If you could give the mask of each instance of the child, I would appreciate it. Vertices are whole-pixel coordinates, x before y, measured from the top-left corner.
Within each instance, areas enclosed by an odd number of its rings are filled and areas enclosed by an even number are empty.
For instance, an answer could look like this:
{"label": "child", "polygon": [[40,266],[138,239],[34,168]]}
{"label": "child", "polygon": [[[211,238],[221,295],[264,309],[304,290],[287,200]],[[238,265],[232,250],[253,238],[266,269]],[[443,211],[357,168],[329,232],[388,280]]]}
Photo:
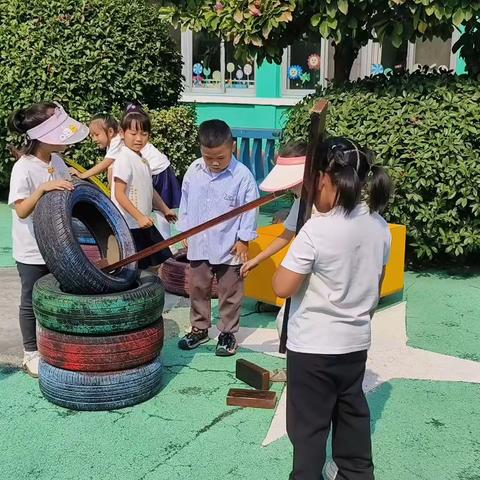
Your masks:
{"label": "child", "polygon": [[302,142],[294,142],[286,145],[281,149],[275,166],[260,185],[260,189],[267,192],[272,192],[289,189],[297,196],[284,223],[285,230],[267,248],[252,259],[243,264],[241,268],[241,274],[244,279],[250,271],[266,260],[280,251],[288,245],[295,235],[300,202],[299,195],[300,197],[303,181],[306,150],[306,144]]}
{"label": "child", "polygon": [[[292,297],[287,344],[287,430],[294,448],[293,470],[290,479],[321,480],[325,457],[326,440],[332,423],[333,457],[339,469],[339,478],[374,479],[370,435],[370,414],[362,388],[368,349],[370,345],[370,322],[378,302],[380,289],[389,255],[391,239],[387,223],[377,212],[382,211],[388,201],[391,188],[390,179],[382,168],[371,164],[369,153],[347,138],[331,138],[322,144],[315,159],[318,171],[321,167],[318,159],[327,158],[327,165],[320,174],[314,203],[319,213],[306,223],[299,233],[273,280],[274,291],[281,297]],[[361,202],[362,186],[366,186],[368,204]]]}
{"label": "child", "polygon": [[[208,330],[211,325],[211,288],[214,275],[217,279],[219,300],[220,320],[218,327],[221,333],[218,340],[216,355],[227,356],[236,354],[237,344],[234,333],[239,330],[240,311],[243,294],[243,282],[239,274],[240,264],[247,260],[248,242],[256,238],[256,211],[251,211],[190,238],[188,245],[188,258],[190,262],[190,289],[192,330],[179,341],[179,348],[186,350],[193,349],[208,341]],[[222,120],[211,120],[200,124],[199,137],[202,156],[191,165],[185,175],[182,188],[178,228],[183,231],[202,223],[258,198],[258,192],[254,177],[246,167],[234,158],[235,145],[230,128]]]}
{"label": "child", "polygon": [[88,128],[70,117],[58,103],[43,102],[32,105],[25,109],[18,110],[11,115],[8,125],[11,132],[24,136],[26,144],[20,149],[11,149],[17,160],[11,173],[8,203],[12,210],[13,255],[21,281],[21,298],[19,318],[23,341],[24,355],[22,366],[32,377],[38,377],[38,366],[39,358],[36,339],[36,321],[32,306],[32,292],[34,283],[49,272],[41,255],[34,235],[32,215],[36,205],[44,193],[55,190],[73,190],[68,169],[59,154],[64,151],[68,145],[82,141],[88,134]]}
{"label": "child", "polygon": [[[142,250],[156,243],[160,242],[164,239],[155,227],[151,218],[152,207],[161,211],[169,223],[176,220],[176,214],[169,209],[161,197],[153,188],[151,171],[148,161],[140,154],[147,144],[151,130],[151,124],[148,115],[138,107],[128,109],[125,113],[121,122],[121,135],[123,143],[115,154],[115,159],[112,170],[112,200],[117,206],[127,221],[134,239],[137,251]],[[157,267],[171,256],[170,249],[165,249],[159,252],[139,261],[139,268],[144,269],[151,267],[154,272]]]}
{"label": "child", "polygon": [[[113,163],[116,155],[120,150],[122,146],[122,139],[118,131],[118,124],[113,116],[106,114],[98,114],[91,118],[89,127],[92,140],[96,143],[99,148],[106,150],[105,159],[90,169],[82,173],[76,172],[74,169],[73,173],[83,180],[108,170],[108,180],[111,188],[112,184],[111,173]],[[150,143],[147,143],[141,152],[142,157],[148,161],[152,172],[152,180],[154,188],[159,194],[170,209],[179,208],[181,190],[179,183],[172,168],[168,158]],[[170,222],[161,214],[155,211],[154,216],[158,227],[163,237],[167,238],[171,236]],[[136,109],[141,110],[141,107],[135,104],[131,104],[127,107],[127,111]]]}

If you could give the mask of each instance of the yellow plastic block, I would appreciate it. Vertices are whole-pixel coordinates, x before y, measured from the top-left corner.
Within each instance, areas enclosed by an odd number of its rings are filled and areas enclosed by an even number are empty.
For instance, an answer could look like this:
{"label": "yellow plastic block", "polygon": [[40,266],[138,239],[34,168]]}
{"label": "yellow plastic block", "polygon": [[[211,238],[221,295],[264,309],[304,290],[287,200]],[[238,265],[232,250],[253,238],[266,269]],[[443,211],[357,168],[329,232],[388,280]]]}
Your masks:
{"label": "yellow plastic block", "polygon": [[[245,281],[245,296],[268,304],[280,306],[284,303],[284,299],[277,297],[272,288],[272,279],[275,272],[281,263],[289,247],[285,248],[250,272]],[[386,273],[381,292],[382,297],[396,293],[402,290],[404,285],[404,269],[406,234],[406,227],[402,225],[389,224],[392,237],[392,243],[390,259],[386,269]],[[253,258],[264,249],[277,237],[283,232],[284,228],[283,224],[277,224],[258,229],[258,238],[250,243],[249,252],[249,258]]]}

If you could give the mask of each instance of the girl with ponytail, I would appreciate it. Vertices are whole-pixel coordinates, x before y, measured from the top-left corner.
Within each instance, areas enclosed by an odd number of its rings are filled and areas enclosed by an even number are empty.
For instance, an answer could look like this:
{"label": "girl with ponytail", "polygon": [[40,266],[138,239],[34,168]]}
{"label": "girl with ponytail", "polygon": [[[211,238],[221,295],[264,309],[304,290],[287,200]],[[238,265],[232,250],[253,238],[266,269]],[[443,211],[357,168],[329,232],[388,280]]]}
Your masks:
{"label": "girl with ponytail", "polygon": [[23,148],[11,148],[11,152],[17,160],[12,169],[8,202],[12,210],[13,256],[16,262],[21,282],[21,300],[19,318],[24,350],[23,368],[32,376],[38,376],[38,363],[39,359],[36,340],[36,321],[32,306],[32,289],[36,280],[49,273],[38,247],[33,230],[32,214],[38,201],[47,192],[55,190],[73,190],[69,171],[62,158],[59,154],[65,151],[67,146],[81,141],[88,135],[88,128],[70,117],[59,103],[44,102],[34,104],[25,109],[16,110],[11,116],[8,125],[11,132],[23,137]]}
{"label": "girl with ponytail", "polygon": [[306,223],[293,242],[289,251],[273,280],[274,291],[281,297],[292,299],[288,327],[287,356],[287,430],[294,447],[292,480],[321,479],[326,456],[326,442],[332,425],[333,458],[338,467],[338,478],[374,480],[370,433],[370,413],[362,388],[368,349],[370,345],[370,322],[379,300],[380,290],[389,256],[391,239],[387,223],[379,214],[387,205],[391,190],[391,181],[382,167],[373,164],[373,155],[354,141],[344,137],[333,137],[319,145],[314,157],[318,177],[314,203],[319,213]]}

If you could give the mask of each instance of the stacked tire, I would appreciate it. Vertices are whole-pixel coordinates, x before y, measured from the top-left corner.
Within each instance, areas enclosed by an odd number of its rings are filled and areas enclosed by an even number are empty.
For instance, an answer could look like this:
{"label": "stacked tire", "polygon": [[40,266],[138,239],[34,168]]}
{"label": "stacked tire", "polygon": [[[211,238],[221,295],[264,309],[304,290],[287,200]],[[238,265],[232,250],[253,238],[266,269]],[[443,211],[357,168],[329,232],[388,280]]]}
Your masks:
{"label": "stacked tire", "polygon": [[[115,237],[120,255],[127,256],[135,252],[133,241],[127,225],[113,203],[96,188],[80,181],[73,192],[51,192],[43,197],[35,210],[34,225],[37,242],[51,274],[40,279],[35,285],[33,293],[33,307],[39,327],[37,338],[41,359],[39,367],[39,385],[44,396],[53,403],[74,410],[110,410],[134,405],[153,397],[161,388],[163,367],[160,357],[164,339],[164,329],[162,315],[164,303],[164,288],[159,278],[146,272],[138,272],[136,263],[113,273],[105,273],[95,266],[98,257],[107,257],[107,237]],[[96,248],[94,256],[85,246]]]}

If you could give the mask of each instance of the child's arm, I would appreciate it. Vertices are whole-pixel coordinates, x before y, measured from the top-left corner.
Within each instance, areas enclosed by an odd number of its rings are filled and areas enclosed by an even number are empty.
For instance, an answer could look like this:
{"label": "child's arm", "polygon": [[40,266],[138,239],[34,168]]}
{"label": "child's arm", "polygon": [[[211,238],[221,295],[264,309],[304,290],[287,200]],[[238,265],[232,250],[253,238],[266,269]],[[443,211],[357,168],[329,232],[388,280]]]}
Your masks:
{"label": "child's arm", "polygon": [[243,264],[240,270],[242,277],[246,277],[250,271],[255,268],[261,263],[274,255],[280,251],[288,245],[295,235],[291,230],[285,229],[280,236],[276,238],[268,247],[257,255],[257,256]]}
{"label": "child's arm", "polygon": [[47,192],[57,190],[67,190],[71,191],[75,188],[71,182],[64,180],[55,180],[42,183],[31,196],[25,199],[19,199],[14,202],[14,208],[19,218],[24,219],[28,217],[34,210],[36,205],[42,196]]}
{"label": "child's arm", "polygon": [[148,228],[153,226],[153,220],[149,217],[141,213],[133,204],[128,197],[126,193],[127,184],[122,180],[117,177],[114,178],[115,185],[114,194],[117,201],[123,209],[133,217],[138,223],[140,228]]}
{"label": "child's arm", "polygon": [[173,223],[177,220],[177,216],[174,211],[171,210],[165,203],[157,191],[153,190],[153,208],[161,212],[169,223]]}
{"label": "child's arm", "polygon": [[105,171],[114,163],[114,159],[106,158],[98,163],[98,164],[82,173],[80,173],[76,170],[72,168],[70,169],[70,173],[77,176],[79,178],[84,180],[97,175]]}
{"label": "child's arm", "polygon": [[[248,248],[249,242],[257,237],[257,210],[253,210],[243,214],[240,218],[239,229],[237,233],[237,240],[230,253],[243,263],[248,260]],[[242,198],[244,204],[248,203],[255,200],[259,197],[258,189],[253,176],[246,181]]]}
{"label": "child's arm", "polygon": [[306,231],[302,229],[294,241],[281,265],[275,274],[272,283],[274,292],[281,298],[287,298],[297,294],[301,287],[312,271],[315,258],[316,250],[310,237]]}

